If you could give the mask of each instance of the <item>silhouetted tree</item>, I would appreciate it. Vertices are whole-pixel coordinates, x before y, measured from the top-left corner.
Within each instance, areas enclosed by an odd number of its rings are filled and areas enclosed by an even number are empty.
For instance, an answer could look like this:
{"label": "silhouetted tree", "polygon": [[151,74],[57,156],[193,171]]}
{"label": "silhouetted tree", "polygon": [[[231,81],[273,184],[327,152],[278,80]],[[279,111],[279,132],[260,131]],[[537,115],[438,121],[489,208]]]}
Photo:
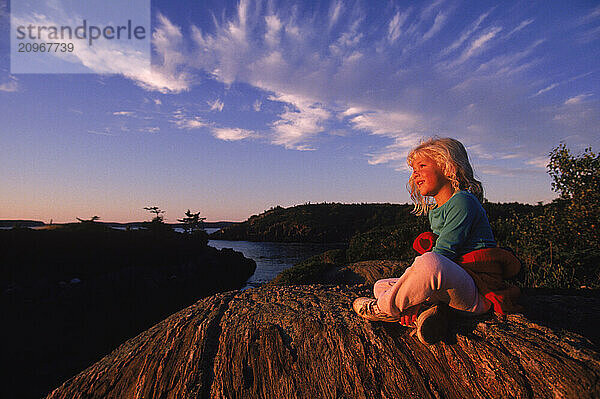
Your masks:
{"label": "silhouetted tree", "polygon": [[160,208],[156,206],[151,206],[153,207],[144,207],[144,209],[154,214],[155,214],[155,216],[152,220],[152,222],[157,223],[162,223],[164,220],[164,216],[165,211],[161,210]]}
{"label": "silhouetted tree", "polygon": [[185,214],[185,217],[181,219],[176,219],[183,224],[183,228],[186,233],[192,233],[201,230],[203,222],[206,218],[199,218],[200,212],[192,213],[189,208]]}
{"label": "silhouetted tree", "polygon": [[76,217],[76,219],[82,223],[93,223],[101,218],[98,216],[93,216],[89,219],[83,219]]}
{"label": "silhouetted tree", "polygon": [[161,210],[158,206],[153,206],[151,207],[144,207],[144,209],[150,212],[155,215],[150,222],[145,222],[144,225],[147,229],[152,231],[157,234],[172,233],[173,231],[171,227],[164,222],[164,216],[165,211]]}

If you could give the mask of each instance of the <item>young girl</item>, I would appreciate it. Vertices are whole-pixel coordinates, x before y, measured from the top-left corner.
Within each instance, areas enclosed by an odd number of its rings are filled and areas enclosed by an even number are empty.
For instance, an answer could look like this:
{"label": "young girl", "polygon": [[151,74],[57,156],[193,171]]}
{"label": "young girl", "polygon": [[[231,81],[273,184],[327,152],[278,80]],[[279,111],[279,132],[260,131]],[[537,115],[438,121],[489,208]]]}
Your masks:
{"label": "young girl", "polygon": [[[465,148],[459,141],[451,138],[433,138],[422,143],[409,153],[407,161],[413,172],[407,185],[415,205],[416,215],[427,214],[433,233],[423,233],[415,240],[414,247],[421,253],[400,278],[392,278],[377,281],[374,286],[375,299],[367,298],[358,298],[353,305],[354,310],[362,317],[372,321],[400,322],[404,325],[416,325],[418,339],[427,344],[435,343],[445,335],[447,321],[446,306],[472,314],[482,314],[488,312],[493,305],[495,311],[501,313],[516,309],[511,300],[519,293],[501,280],[517,273],[520,267],[519,261],[508,251],[497,248],[486,213],[482,207],[483,191],[481,183],[475,179]],[[423,304],[433,305],[421,313]],[[428,248],[427,240],[432,241]]]}

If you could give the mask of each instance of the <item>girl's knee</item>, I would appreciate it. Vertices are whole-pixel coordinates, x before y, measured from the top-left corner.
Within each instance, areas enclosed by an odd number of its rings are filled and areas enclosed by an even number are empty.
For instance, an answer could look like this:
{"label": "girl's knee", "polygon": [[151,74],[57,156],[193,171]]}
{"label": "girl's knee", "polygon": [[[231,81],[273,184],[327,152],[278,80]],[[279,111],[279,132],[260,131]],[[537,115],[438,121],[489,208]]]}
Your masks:
{"label": "girl's knee", "polygon": [[426,253],[415,258],[412,267],[415,272],[430,274],[436,274],[443,271],[445,268],[445,259],[443,256],[433,252],[426,252]]}
{"label": "girl's knee", "polygon": [[447,289],[457,289],[461,290],[466,287],[470,290],[475,284],[471,276],[460,266],[445,256],[430,252],[416,258],[414,265],[415,271],[424,278],[428,278],[432,286]]}
{"label": "girl's knee", "polygon": [[398,280],[397,278],[385,278],[381,280],[377,280],[373,285],[373,289],[387,289],[394,286]]}
{"label": "girl's knee", "polygon": [[398,278],[387,278],[389,279],[385,279],[377,280],[374,284],[373,290],[376,298],[377,298],[386,291],[395,285],[395,284],[398,280]]}

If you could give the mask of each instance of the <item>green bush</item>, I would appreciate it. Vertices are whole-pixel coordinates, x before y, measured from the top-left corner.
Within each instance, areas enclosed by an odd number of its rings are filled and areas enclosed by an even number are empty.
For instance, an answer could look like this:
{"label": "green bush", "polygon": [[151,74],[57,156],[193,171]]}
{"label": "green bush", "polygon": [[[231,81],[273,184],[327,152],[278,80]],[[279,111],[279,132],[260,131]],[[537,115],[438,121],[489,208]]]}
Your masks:
{"label": "green bush", "polygon": [[538,214],[534,213],[518,215],[508,218],[494,221],[493,228],[500,246],[507,246],[513,248],[523,263],[525,269],[519,280],[519,285],[531,287],[559,288],[600,287],[600,250],[597,243],[583,236],[576,225],[572,224],[572,216],[569,211],[569,202],[562,200],[558,200],[552,203],[542,206]]}
{"label": "green bush", "polygon": [[577,156],[573,155],[565,145],[561,144],[550,153],[549,173],[554,181],[552,185],[553,189],[560,193],[560,197],[567,202],[567,211],[564,215],[563,221],[572,233],[574,242],[570,243],[577,248],[587,248],[591,244],[597,248],[599,243],[600,197],[600,156],[592,152],[590,148],[586,148],[583,153]]}
{"label": "green bush", "polygon": [[359,233],[351,238],[347,252],[347,260],[350,262],[356,262],[364,260],[374,260],[378,259],[397,260],[407,261],[413,259],[417,254],[412,247],[413,240],[421,233],[429,230],[428,222],[426,217],[417,217],[412,215],[407,218],[403,224],[376,228],[364,233]]}
{"label": "green bush", "polygon": [[598,233],[600,202],[600,157],[587,148],[582,155],[574,156],[565,145],[561,144],[550,153],[549,173],[554,181],[551,187],[560,194],[560,198],[547,205],[537,206],[523,212],[513,211],[495,220],[491,219],[493,230],[500,245],[512,247],[524,263],[524,270],[519,281],[521,286],[553,288],[578,288],[582,286],[593,288],[600,288],[600,245]]}

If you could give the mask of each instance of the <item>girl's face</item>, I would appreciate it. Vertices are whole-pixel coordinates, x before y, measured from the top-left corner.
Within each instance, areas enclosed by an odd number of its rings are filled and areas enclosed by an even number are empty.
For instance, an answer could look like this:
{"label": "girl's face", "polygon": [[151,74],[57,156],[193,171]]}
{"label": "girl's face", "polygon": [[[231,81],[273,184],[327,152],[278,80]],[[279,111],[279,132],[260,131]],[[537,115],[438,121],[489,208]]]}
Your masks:
{"label": "girl's face", "polygon": [[412,164],[413,171],[412,175],[414,183],[422,196],[427,196],[436,197],[436,202],[438,195],[452,189],[451,181],[445,176],[434,160],[426,156],[417,156]]}

